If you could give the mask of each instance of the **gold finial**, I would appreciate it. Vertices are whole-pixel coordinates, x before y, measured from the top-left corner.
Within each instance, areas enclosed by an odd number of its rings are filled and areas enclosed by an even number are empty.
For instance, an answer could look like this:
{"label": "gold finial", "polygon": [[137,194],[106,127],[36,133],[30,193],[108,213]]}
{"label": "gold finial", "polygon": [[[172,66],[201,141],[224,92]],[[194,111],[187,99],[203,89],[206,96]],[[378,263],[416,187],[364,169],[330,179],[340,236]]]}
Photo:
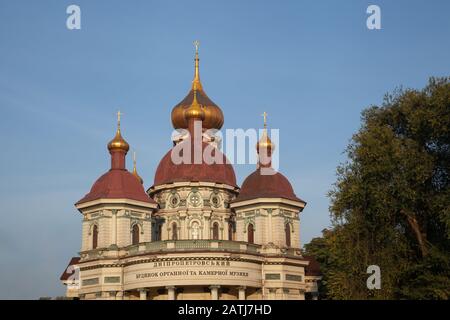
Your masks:
{"label": "gold finial", "polygon": [[263,116],[264,122],[264,129],[267,129],[267,116],[268,114],[264,111],[262,115],[260,116]]}
{"label": "gold finial", "polygon": [[136,153],[134,150],[133,155],[133,172],[132,172],[135,177],[139,180],[141,184],[143,184],[143,180],[139,175],[137,172],[136,163]]}
{"label": "gold finial", "polygon": [[199,48],[200,42],[197,40],[196,39],[193,43],[195,47],[195,71],[194,78],[192,86],[192,89],[197,90],[202,90],[202,85],[200,81],[199,70],[199,56],[198,51],[199,53]]}

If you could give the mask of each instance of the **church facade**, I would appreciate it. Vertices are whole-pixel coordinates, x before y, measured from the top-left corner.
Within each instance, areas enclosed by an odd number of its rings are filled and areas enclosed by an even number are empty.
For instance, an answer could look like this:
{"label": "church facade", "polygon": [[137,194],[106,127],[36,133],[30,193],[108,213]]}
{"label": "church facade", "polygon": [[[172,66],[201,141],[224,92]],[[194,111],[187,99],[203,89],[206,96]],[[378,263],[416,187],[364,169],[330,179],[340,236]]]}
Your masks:
{"label": "church facade", "polygon": [[[240,299],[316,299],[321,276],[314,258],[303,256],[300,247],[300,215],[307,203],[296,196],[288,179],[271,167],[272,152],[275,147],[268,135],[265,121],[264,129],[256,148],[258,163],[256,170],[245,179],[241,187],[237,185],[234,169],[218,147],[217,138],[211,129],[221,129],[224,121],[222,110],[206,94],[200,81],[198,47],[195,56],[195,73],[191,89],[186,97],[174,107],[171,114],[173,127],[182,133],[173,139],[173,148],[164,155],[157,168],[153,184],[145,191],[141,177],[137,174],[135,158],[133,170],[128,172],[125,162],[130,146],[122,136],[119,111],[116,135],[108,145],[112,167],[95,182],[89,193],[75,204],[82,217],[82,238],[79,256],[72,258],[60,279],[66,286],[66,297],[85,299],[133,300],[174,299]],[[214,158],[223,160],[212,163],[189,161],[175,163],[172,156],[175,150],[191,150],[191,161],[196,152],[212,152]]]}

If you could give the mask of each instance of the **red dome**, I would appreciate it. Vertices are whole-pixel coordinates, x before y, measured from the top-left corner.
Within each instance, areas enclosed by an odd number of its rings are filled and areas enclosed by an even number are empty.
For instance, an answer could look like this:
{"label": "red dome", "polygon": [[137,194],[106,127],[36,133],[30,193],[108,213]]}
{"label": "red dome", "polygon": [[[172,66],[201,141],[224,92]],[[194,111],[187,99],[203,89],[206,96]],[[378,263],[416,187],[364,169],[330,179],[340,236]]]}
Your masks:
{"label": "red dome", "polygon": [[274,174],[269,175],[267,174],[262,175],[260,169],[258,169],[248,176],[244,181],[238,197],[233,202],[253,199],[258,198],[283,198],[295,201],[305,202],[296,196],[290,183],[287,178],[280,173],[271,168],[265,168],[265,170],[273,170]]}
{"label": "red dome", "polygon": [[120,169],[112,169],[103,175],[95,182],[90,191],[90,192],[76,203],[79,204],[99,199],[128,199],[151,203],[156,203],[146,193],[140,181],[132,174],[126,170]]}
{"label": "red dome", "polygon": [[[221,183],[236,187],[236,179],[233,167],[229,164],[225,155],[217,149],[214,149],[213,154],[218,153],[216,157],[222,159],[221,163],[216,163],[208,164],[203,161],[199,164],[195,164],[193,160],[193,151],[191,164],[187,164],[183,163],[179,164],[175,164],[172,160],[171,155],[173,148],[162,158],[155,173],[154,186],[159,185],[176,182],[208,182]],[[206,143],[202,143],[202,150],[204,151],[208,144]]]}

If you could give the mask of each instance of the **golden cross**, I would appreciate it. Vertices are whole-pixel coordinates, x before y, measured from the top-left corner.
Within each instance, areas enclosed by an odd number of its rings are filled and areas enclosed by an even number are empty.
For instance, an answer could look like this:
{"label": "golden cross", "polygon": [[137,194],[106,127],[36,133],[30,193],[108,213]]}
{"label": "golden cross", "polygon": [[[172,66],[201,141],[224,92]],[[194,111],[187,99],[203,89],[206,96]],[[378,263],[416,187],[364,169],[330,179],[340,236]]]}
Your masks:
{"label": "golden cross", "polygon": [[267,116],[268,114],[264,111],[262,115],[264,119],[264,128],[268,127],[267,126]]}
{"label": "golden cross", "polygon": [[200,43],[198,40],[195,40],[193,43],[195,47],[196,53],[198,53],[198,51]]}
{"label": "golden cross", "polygon": [[117,113],[118,125],[120,127],[121,116],[124,114],[120,112],[120,109]]}

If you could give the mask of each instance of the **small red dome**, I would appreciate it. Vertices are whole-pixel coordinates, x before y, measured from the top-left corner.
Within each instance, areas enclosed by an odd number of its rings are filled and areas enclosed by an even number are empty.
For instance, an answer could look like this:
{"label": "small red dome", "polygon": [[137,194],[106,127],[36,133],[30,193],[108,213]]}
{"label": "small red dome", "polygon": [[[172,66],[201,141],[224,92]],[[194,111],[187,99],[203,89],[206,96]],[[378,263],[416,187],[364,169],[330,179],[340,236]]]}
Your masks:
{"label": "small red dome", "polygon": [[100,177],[93,185],[89,193],[75,204],[79,204],[100,199],[128,199],[151,203],[156,203],[146,193],[139,180],[132,174],[126,170],[116,169],[112,169]]}
{"label": "small red dome", "polygon": [[[192,160],[190,164],[181,163],[176,165],[172,160],[171,154],[173,149],[166,153],[160,162],[156,171],[154,182],[154,186],[176,182],[208,182],[221,183],[236,187],[236,179],[233,167],[228,161],[225,155],[217,149],[215,147],[213,154],[218,153],[216,157],[222,159],[221,163],[206,164],[203,159],[201,164],[194,164],[192,151]],[[204,151],[208,144],[203,142],[202,145],[202,151]]]}
{"label": "small red dome", "polygon": [[271,168],[264,168],[264,170],[272,170],[274,174],[261,174],[261,169],[258,169],[248,176],[243,183],[238,197],[233,202],[253,199],[258,198],[283,198],[295,201],[305,202],[296,196],[290,183],[287,178],[280,173]]}

